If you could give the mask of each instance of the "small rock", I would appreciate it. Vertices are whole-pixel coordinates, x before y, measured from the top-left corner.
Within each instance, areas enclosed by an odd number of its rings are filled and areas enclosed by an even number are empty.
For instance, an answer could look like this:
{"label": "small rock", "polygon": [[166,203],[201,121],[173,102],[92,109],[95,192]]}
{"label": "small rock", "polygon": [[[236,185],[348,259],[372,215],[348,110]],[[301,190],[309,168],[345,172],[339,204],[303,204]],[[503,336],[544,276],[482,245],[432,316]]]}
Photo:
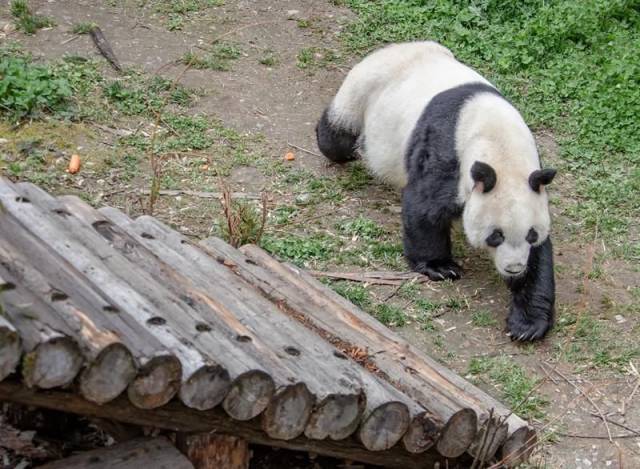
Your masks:
{"label": "small rock", "polygon": [[4,145],[4,144],[8,143],[8,139],[4,138],[0,138],[0,145]]}
{"label": "small rock", "polygon": [[301,11],[297,10],[293,9],[295,10],[288,10],[287,13],[287,19],[290,20],[294,20],[299,18],[300,12]]}
{"label": "small rock", "polygon": [[622,323],[626,322],[626,320],[623,315],[617,314],[619,315],[615,315],[615,319],[618,324],[622,324]]}
{"label": "small rock", "polygon": [[302,193],[296,197],[295,202],[300,205],[305,205],[309,203],[311,199],[311,194],[309,193]]}

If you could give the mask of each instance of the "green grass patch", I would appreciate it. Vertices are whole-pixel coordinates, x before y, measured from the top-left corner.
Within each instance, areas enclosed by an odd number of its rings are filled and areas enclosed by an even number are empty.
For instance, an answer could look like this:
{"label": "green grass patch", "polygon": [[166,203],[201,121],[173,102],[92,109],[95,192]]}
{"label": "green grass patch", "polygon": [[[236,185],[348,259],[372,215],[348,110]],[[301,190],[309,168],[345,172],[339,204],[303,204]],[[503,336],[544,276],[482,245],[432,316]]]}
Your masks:
{"label": "green grass patch", "polygon": [[336,226],[339,233],[354,237],[358,237],[367,240],[377,239],[384,234],[384,229],[375,221],[362,216],[353,219],[339,222]]}
{"label": "green grass patch", "polygon": [[305,47],[298,52],[297,57],[297,67],[303,70],[311,71],[320,68],[324,68],[337,63],[341,60],[341,56],[334,50],[326,48],[314,47]]}
{"label": "green grass patch", "polygon": [[478,327],[492,327],[497,325],[497,322],[493,316],[490,311],[484,310],[478,310],[472,314],[471,322],[473,326]]}
{"label": "green grass patch", "polygon": [[211,47],[210,51],[203,54],[198,54],[192,51],[187,52],[182,58],[181,62],[196,69],[206,69],[220,71],[227,71],[231,69],[231,61],[240,58],[242,51],[237,45],[229,43],[219,43]]}
{"label": "green grass patch", "polygon": [[[561,170],[575,178],[575,201],[564,208],[584,228],[595,230],[626,243],[627,228],[638,221],[640,210],[640,118],[640,95],[637,91],[640,84],[640,11],[637,0],[586,0],[580,3],[573,0],[507,2],[495,0],[474,2],[406,0],[344,0],[359,15],[342,36],[349,51],[361,53],[388,42],[436,38],[451,49],[459,59],[478,69],[496,84],[521,111],[534,130],[552,128],[559,143],[561,162],[555,162]],[[311,61],[311,54],[306,54],[305,61]]]}
{"label": "green grass patch", "polygon": [[549,402],[533,390],[540,381],[512,359],[506,356],[500,356],[491,358],[474,358],[469,362],[468,372],[473,375],[482,375],[488,377],[501,392],[507,404],[513,409],[517,407],[517,413],[525,418],[544,418],[544,408]]}
{"label": "green grass patch", "polygon": [[337,239],[322,233],[316,233],[309,236],[304,236],[292,234],[287,234],[282,237],[276,237],[273,235],[265,235],[262,240],[261,246],[270,253],[282,259],[293,262],[294,264],[302,266],[311,261],[326,261],[333,258],[340,244]]}
{"label": "green grass patch", "polygon": [[374,301],[368,289],[359,284],[348,282],[340,281],[338,282],[327,282],[333,290],[360,308],[373,316],[385,325],[395,327],[403,327],[407,322],[407,317],[401,308],[395,305],[384,303]]}
{"label": "green grass patch", "polygon": [[12,16],[16,19],[16,28],[27,34],[34,34],[38,31],[36,30],[55,25],[54,21],[48,17],[40,15],[36,15],[32,13],[26,0],[12,0],[10,6]]}
{"label": "green grass patch", "polygon": [[75,34],[81,35],[88,34],[94,29],[97,27],[97,24],[92,22],[79,22],[81,23],[74,24],[71,31],[74,35]]}
{"label": "green grass patch", "polygon": [[37,117],[42,114],[61,111],[67,107],[72,92],[69,81],[63,77],[57,76],[52,67],[36,65],[26,59],[19,57],[2,56],[0,62],[0,115],[16,121],[26,117]]}

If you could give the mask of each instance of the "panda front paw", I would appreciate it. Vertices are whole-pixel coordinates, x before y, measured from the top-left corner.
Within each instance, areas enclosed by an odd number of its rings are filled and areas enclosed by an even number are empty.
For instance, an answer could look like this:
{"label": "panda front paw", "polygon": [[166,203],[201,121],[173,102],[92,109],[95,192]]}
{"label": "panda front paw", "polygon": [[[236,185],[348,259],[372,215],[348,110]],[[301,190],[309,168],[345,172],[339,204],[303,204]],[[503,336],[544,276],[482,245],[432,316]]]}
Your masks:
{"label": "panda front paw", "polygon": [[511,340],[522,341],[535,341],[543,338],[552,325],[552,320],[545,316],[541,317],[530,317],[525,308],[519,307],[512,305],[507,320],[508,335],[510,335]]}
{"label": "panda front paw", "polygon": [[429,277],[433,281],[442,281],[447,279],[456,280],[462,277],[462,268],[457,263],[452,260],[447,260],[443,261],[434,261],[410,263],[412,270],[413,270]]}

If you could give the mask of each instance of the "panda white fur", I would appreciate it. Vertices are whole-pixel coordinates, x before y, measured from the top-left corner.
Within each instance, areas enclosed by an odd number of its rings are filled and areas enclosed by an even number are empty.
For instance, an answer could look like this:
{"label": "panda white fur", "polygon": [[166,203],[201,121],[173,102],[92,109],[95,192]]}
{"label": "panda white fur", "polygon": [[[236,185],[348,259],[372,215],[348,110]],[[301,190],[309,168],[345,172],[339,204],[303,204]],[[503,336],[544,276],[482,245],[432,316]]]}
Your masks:
{"label": "panda white fur", "polygon": [[486,249],[493,258],[497,269],[511,290],[512,298],[507,324],[512,339],[535,340],[543,337],[553,323],[555,291],[548,200],[544,186],[550,183],[556,172],[552,169],[541,169],[534,138],[518,111],[481,75],[458,61],[448,49],[434,42],[415,42],[390,45],[372,53],[352,69],[317,125],[318,146],[325,156],[335,162],[354,160],[357,149],[370,170],[378,177],[402,190],[404,238],[404,253],[412,269],[427,275],[433,280],[458,279],[462,271],[451,255],[450,229],[452,220],[461,215],[466,237],[472,246]]}

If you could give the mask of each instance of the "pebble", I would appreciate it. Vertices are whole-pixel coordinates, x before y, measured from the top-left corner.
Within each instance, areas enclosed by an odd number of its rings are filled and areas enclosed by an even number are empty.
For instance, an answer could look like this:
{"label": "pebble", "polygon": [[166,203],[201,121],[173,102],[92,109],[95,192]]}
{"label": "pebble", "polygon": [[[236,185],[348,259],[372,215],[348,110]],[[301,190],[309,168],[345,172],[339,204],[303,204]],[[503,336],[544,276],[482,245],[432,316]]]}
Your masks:
{"label": "pebble", "polygon": [[309,203],[311,199],[311,194],[309,193],[302,193],[296,197],[295,202],[300,205],[305,205]]}
{"label": "pebble", "polygon": [[4,144],[8,143],[8,139],[4,138],[0,138],[0,145],[4,145]]}
{"label": "pebble", "polygon": [[615,315],[615,319],[618,324],[622,324],[622,323],[626,322],[626,320],[623,315],[617,314],[619,315]]}
{"label": "pebble", "polygon": [[293,9],[295,10],[287,10],[287,19],[291,20],[298,19],[300,12],[301,11],[297,10]]}

